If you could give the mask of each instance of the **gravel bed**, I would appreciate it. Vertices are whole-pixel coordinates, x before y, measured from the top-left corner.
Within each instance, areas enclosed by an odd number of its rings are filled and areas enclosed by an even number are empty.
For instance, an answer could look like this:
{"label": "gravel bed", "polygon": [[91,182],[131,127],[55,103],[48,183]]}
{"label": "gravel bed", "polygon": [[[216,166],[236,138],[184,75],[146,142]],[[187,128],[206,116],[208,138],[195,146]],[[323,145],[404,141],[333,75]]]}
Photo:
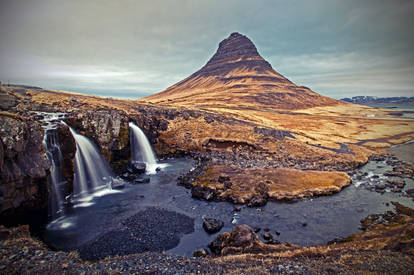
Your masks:
{"label": "gravel bed", "polygon": [[150,207],[145,210],[137,213],[123,221],[119,229],[110,231],[87,243],[78,249],[81,259],[92,260],[101,259],[108,256],[125,255],[150,251],[156,251],[160,252],[173,248],[178,245],[181,235],[194,232],[194,219],[179,213],[153,207]]}

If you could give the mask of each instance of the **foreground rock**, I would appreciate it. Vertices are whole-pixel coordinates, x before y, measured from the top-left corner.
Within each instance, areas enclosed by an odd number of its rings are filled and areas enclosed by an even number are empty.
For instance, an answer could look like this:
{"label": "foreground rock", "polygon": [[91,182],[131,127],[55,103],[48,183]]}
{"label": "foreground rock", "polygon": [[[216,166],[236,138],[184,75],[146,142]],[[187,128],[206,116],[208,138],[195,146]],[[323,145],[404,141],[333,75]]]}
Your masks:
{"label": "foreground rock", "polygon": [[283,251],[289,251],[299,247],[299,246],[288,244],[284,244],[272,245],[266,244],[260,241],[253,229],[246,225],[239,225],[234,227],[231,233],[226,232],[219,235],[212,241],[209,245],[210,250],[216,255],[240,254],[245,253],[271,253]]}
{"label": "foreground rock", "polygon": [[286,168],[250,168],[244,169],[234,166],[222,166],[211,166],[205,169],[203,173],[195,179],[192,185],[192,196],[198,198],[208,200],[226,200],[235,203],[245,203],[249,206],[260,206],[266,204],[267,200],[289,200],[306,197],[332,194],[340,191],[351,182],[350,178],[346,173],[342,172],[312,171],[304,171]]}
{"label": "foreground rock", "polygon": [[224,222],[220,220],[212,218],[204,218],[203,221],[203,227],[207,233],[212,234],[213,234],[221,230],[221,229],[224,225]]}

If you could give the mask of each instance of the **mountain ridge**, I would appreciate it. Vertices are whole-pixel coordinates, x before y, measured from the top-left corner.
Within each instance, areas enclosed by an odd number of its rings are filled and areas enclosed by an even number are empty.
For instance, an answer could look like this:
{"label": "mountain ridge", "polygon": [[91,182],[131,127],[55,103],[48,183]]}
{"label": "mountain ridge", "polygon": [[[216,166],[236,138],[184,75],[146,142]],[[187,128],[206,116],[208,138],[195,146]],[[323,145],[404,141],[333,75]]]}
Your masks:
{"label": "mountain ridge", "polygon": [[407,105],[414,105],[414,97],[387,97],[367,96],[355,96],[351,98],[343,98],[340,100],[351,103],[367,105],[374,104],[386,104]]}

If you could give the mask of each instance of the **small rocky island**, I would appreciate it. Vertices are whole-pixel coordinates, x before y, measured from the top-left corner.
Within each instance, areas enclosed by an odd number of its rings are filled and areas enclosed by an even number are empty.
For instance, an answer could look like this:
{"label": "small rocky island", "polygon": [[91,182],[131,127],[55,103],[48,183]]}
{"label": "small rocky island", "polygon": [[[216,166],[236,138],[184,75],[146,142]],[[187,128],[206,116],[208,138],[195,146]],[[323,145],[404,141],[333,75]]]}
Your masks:
{"label": "small rocky island", "polygon": [[98,273],[187,274],[248,273],[261,274],[382,273],[410,273],[414,268],[414,164],[412,159],[414,132],[414,119],[395,114],[393,110],[367,107],[324,97],[303,86],[298,86],[277,72],[261,57],[252,41],[242,34],[234,33],[220,43],[216,53],[200,70],[162,92],[139,100],[116,99],[16,85],[0,86],[0,273],[48,273],[93,274]]}

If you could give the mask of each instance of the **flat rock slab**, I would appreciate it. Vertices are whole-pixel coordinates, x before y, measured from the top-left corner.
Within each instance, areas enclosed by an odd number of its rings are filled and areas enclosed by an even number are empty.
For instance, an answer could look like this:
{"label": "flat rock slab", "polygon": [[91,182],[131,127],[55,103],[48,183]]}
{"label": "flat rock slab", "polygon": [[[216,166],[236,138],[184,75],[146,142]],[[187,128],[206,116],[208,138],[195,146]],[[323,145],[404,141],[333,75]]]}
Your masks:
{"label": "flat rock slab", "polygon": [[104,258],[108,256],[125,255],[136,253],[141,253],[147,251],[163,251],[168,250],[178,245],[181,236],[190,233],[194,231],[194,219],[176,212],[151,207],[143,211],[137,213],[122,222],[122,226],[116,230],[110,231],[87,243],[79,248],[80,257],[87,260],[95,260]]}
{"label": "flat rock slab", "polygon": [[[342,188],[350,184],[351,180],[349,176],[344,172],[326,171],[300,170],[287,168],[242,168],[234,166],[218,165],[214,165],[206,168],[203,174],[197,178],[193,184],[193,190],[209,192],[215,200],[227,200],[236,203],[246,203],[252,206],[259,206],[266,202],[267,199],[278,200],[289,200],[306,197],[321,195],[327,195],[341,191]],[[230,179],[224,182],[218,180],[225,177]],[[199,198],[204,198],[200,194]]]}

